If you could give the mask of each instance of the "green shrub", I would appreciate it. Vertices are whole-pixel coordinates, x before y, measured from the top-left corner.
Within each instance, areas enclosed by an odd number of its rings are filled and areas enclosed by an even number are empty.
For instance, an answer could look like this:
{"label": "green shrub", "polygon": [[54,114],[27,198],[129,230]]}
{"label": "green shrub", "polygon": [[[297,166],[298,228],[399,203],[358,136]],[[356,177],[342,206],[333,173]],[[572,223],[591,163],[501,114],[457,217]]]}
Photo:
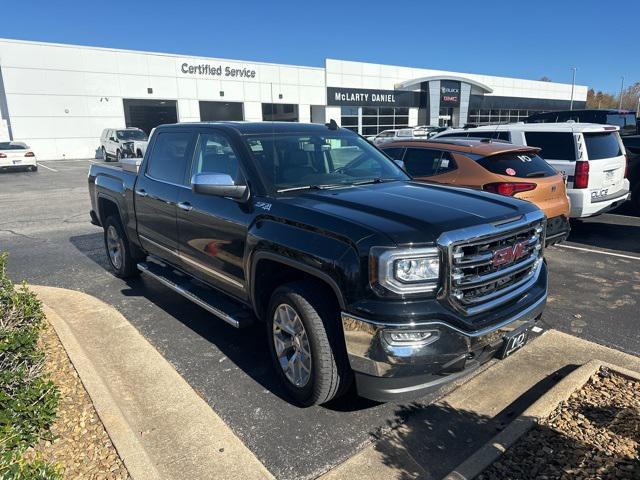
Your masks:
{"label": "green shrub", "polygon": [[48,479],[61,478],[53,467],[40,460],[28,462],[22,458],[22,453],[29,447],[48,435],[48,430],[54,420],[59,398],[59,393],[54,385],[43,372],[44,354],[38,347],[38,338],[45,318],[40,300],[23,284],[17,289],[6,274],[7,254],[0,254],[0,479]]}

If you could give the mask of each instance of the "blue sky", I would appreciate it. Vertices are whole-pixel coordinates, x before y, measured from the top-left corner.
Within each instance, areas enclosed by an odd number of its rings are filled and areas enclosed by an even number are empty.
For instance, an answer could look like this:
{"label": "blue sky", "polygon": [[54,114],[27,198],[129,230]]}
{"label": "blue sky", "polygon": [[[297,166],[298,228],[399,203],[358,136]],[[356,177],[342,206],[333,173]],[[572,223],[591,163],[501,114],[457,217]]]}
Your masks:
{"label": "blue sky", "polygon": [[577,83],[617,93],[622,74],[627,85],[640,80],[636,31],[640,15],[640,1],[630,0],[621,5],[592,0],[466,1],[332,1],[193,1],[141,0],[98,2],[57,2],[0,0],[1,24],[0,37],[271,62],[322,66],[325,57],[535,79],[546,76],[554,81],[571,83],[570,66],[578,66]]}

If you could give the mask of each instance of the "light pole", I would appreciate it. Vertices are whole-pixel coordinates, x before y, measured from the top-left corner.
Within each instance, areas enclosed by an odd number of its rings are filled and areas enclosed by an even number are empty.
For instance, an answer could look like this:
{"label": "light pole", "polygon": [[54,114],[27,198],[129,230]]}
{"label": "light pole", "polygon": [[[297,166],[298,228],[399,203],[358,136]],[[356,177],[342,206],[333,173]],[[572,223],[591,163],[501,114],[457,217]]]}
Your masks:
{"label": "light pole", "polygon": [[619,106],[620,111],[622,109],[623,87],[624,89],[624,76],[621,76],[621,86],[620,91]]}
{"label": "light pole", "polygon": [[571,98],[570,103],[570,110],[573,110],[574,93],[575,83],[576,73],[577,67],[571,67],[569,68],[573,71],[572,78]]}

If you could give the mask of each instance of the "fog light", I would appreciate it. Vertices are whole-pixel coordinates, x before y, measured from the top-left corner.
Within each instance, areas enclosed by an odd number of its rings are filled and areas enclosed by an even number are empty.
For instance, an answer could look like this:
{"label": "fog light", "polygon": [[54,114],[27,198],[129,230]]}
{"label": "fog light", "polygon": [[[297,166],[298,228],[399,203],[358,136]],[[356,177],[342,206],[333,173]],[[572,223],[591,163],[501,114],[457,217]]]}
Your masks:
{"label": "fog light", "polygon": [[422,345],[433,342],[438,339],[439,333],[437,330],[424,331],[393,330],[384,330],[384,336],[386,340],[390,345],[399,346]]}

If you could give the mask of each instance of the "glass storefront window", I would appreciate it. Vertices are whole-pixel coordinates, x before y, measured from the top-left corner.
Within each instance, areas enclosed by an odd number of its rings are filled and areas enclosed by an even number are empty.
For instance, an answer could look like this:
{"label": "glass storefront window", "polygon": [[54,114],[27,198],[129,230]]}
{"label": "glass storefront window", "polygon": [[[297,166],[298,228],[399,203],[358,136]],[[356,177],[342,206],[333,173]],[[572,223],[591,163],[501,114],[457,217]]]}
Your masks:
{"label": "glass storefront window", "polygon": [[[360,126],[362,135],[375,135],[384,130],[403,128],[409,126],[409,108],[381,107],[341,107],[341,120],[342,126],[357,132]],[[359,118],[359,110],[361,114]]]}
{"label": "glass storefront window", "polygon": [[353,116],[357,117],[358,115],[358,107],[343,107],[345,106],[341,107],[341,115],[344,116]]}

